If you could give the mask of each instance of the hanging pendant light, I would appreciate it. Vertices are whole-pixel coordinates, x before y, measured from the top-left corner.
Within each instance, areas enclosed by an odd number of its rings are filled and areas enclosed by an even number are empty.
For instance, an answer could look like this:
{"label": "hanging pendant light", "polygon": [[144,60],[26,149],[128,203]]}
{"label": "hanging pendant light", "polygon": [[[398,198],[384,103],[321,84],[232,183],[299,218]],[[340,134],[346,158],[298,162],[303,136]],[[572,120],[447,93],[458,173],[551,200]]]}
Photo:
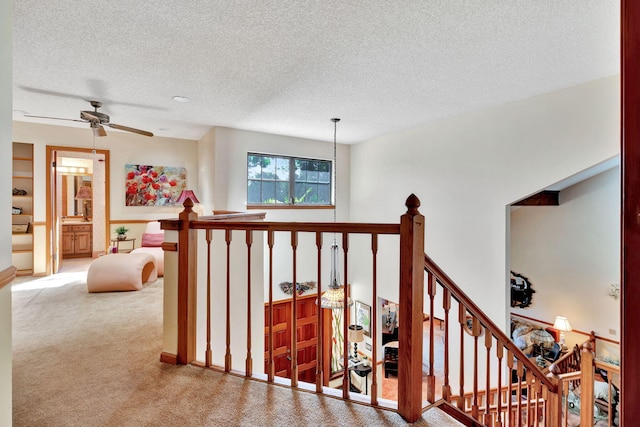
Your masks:
{"label": "hanging pendant light", "polygon": [[[344,287],[340,285],[339,268],[339,252],[337,242],[336,235],[334,232],[334,238],[331,247],[331,266],[329,288],[321,297],[321,308],[338,309],[344,309]],[[336,211],[337,205],[336,182],[337,158],[337,144],[336,140],[337,128],[337,123],[341,120],[338,118],[332,118],[331,120],[334,124],[333,156],[332,180],[334,203],[334,207],[333,220],[336,224]],[[348,306],[354,305],[352,300],[349,296],[348,302]]]}

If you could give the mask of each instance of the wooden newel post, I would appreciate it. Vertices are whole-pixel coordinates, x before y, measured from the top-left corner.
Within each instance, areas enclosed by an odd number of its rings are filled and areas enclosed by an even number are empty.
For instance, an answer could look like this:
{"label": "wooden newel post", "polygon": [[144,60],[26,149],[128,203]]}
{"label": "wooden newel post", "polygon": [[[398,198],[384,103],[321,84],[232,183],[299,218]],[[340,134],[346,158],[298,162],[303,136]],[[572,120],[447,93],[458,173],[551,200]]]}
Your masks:
{"label": "wooden newel post", "polygon": [[400,228],[400,287],[399,334],[398,387],[398,410],[400,415],[409,422],[413,422],[422,416],[422,362],[423,340],[422,334],[423,322],[424,274],[424,216],[419,213],[420,200],[412,193],[406,200],[407,212],[401,217]]}
{"label": "wooden newel post", "polygon": [[593,361],[594,357],[591,343],[589,341],[581,347],[581,374],[580,387],[581,391],[580,396],[580,427],[589,427],[593,425],[594,409],[594,370]]}
{"label": "wooden newel post", "polygon": [[197,260],[197,231],[190,228],[190,221],[198,220],[198,214],[192,210],[194,205],[192,199],[188,198],[183,203],[184,209],[179,215],[180,226],[178,240],[178,329],[177,352],[177,364],[189,364],[195,359],[196,347],[196,282]]}
{"label": "wooden newel post", "polygon": [[564,386],[564,382],[559,379],[556,372],[555,365],[551,365],[551,374],[546,376],[557,386],[557,392],[555,393],[548,391],[547,396],[546,415],[547,425],[550,427],[561,427],[563,418],[563,394],[565,393]]}

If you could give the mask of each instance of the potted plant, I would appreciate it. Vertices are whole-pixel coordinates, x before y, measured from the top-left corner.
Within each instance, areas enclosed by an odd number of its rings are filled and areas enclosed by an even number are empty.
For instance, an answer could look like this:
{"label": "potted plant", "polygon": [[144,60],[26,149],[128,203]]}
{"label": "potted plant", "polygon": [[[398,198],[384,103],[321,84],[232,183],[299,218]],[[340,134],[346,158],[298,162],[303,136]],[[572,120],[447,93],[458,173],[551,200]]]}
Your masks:
{"label": "potted plant", "polygon": [[117,234],[117,239],[120,240],[125,240],[126,238],[126,232],[129,231],[126,227],[122,226],[119,226],[115,231]]}

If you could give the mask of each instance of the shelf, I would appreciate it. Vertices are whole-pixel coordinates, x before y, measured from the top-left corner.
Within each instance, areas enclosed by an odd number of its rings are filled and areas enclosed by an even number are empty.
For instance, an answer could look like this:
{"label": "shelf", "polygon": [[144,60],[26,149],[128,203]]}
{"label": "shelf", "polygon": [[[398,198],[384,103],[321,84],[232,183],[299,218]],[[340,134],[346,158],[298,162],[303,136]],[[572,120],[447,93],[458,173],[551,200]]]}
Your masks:
{"label": "shelf", "polygon": [[14,142],[12,148],[13,152],[12,161],[12,188],[25,191],[25,195],[16,195],[12,194],[12,206],[23,210],[21,214],[12,215],[12,263],[18,270],[16,275],[32,275],[34,262],[33,255],[33,244],[34,238],[31,225],[33,221],[33,202],[34,198],[33,167],[33,144]]}
{"label": "shelf", "polygon": [[12,252],[15,253],[19,253],[32,252],[32,250],[33,250],[31,246],[27,246],[17,245],[12,247]]}

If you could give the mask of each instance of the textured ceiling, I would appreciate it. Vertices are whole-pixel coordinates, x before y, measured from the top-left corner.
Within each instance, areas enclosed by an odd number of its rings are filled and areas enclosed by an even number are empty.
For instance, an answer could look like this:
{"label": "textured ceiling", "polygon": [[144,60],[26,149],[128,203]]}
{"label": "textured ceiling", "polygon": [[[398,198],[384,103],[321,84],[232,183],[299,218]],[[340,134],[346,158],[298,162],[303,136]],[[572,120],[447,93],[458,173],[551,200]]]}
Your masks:
{"label": "textured ceiling", "polygon": [[[160,136],[198,139],[214,125],[322,140],[333,139],[332,117],[342,117],[338,133],[338,142],[353,143],[420,125],[441,117],[500,104],[619,73],[619,0],[475,0],[263,0],[106,1],[14,0],[14,109],[37,115],[78,119],[79,111],[91,109],[84,100],[99,99],[114,123],[149,130]],[[71,122],[27,119],[14,111],[14,119],[64,125],[81,125]],[[177,103],[171,99],[175,94],[190,97],[190,103]]]}

